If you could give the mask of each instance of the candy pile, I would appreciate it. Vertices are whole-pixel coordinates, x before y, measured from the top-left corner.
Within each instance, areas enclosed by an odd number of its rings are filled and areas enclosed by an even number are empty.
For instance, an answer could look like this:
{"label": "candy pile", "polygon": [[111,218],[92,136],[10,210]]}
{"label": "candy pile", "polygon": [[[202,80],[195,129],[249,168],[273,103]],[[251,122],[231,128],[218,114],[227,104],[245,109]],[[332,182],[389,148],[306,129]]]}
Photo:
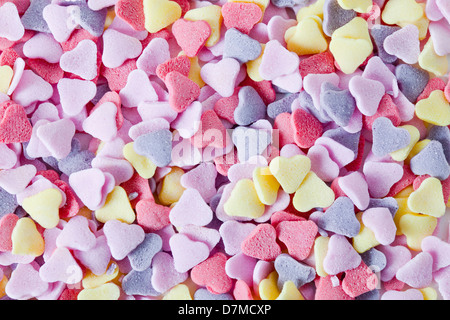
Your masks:
{"label": "candy pile", "polygon": [[444,0],[214,0],[0,0],[0,296],[4,299],[89,299],[302,300],[337,299],[348,300],[423,300],[450,299],[450,254],[448,201],[450,197],[450,88],[447,56],[450,52],[450,1]]}

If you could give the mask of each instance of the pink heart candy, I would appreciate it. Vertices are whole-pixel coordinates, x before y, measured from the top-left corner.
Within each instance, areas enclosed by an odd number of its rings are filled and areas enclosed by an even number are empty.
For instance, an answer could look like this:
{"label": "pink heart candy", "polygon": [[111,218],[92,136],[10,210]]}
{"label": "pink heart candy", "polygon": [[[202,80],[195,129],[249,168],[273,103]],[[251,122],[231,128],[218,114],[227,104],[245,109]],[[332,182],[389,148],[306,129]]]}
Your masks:
{"label": "pink heart candy", "polygon": [[52,34],[56,41],[61,42],[67,41],[72,33],[78,25],[75,21],[74,14],[80,10],[77,6],[61,6],[53,3],[44,7],[42,13],[43,17],[47,24]]}
{"label": "pink heart candy", "polygon": [[386,162],[366,161],[363,167],[363,172],[366,180],[369,187],[369,192],[372,198],[379,198],[383,197],[387,195],[392,185],[401,179],[403,175],[403,168],[400,164],[392,162]]}
{"label": "pink heart candy", "polygon": [[284,19],[283,17],[279,16],[274,16],[268,21],[267,26],[268,36],[270,40],[277,40],[285,47],[286,43],[284,36],[287,29],[296,25],[297,21],[294,19]]}
{"label": "pink heart candy", "polygon": [[450,36],[450,25],[444,19],[439,21],[434,21],[430,22],[429,27],[430,36],[433,42],[433,47],[436,53],[441,56],[444,56],[450,53],[450,46],[447,40]]}
{"label": "pink heart candy", "polygon": [[190,240],[187,236],[183,234],[177,233],[172,236],[169,241],[170,247],[172,254],[174,262],[174,266],[176,271],[181,273],[189,271],[192,268],[208,258],[210,252],[208,247],[204,242]]}
{"label": "pink heart candy", "polygon": [[229,97],[233,95],[235,88],[235,83],[241,68],[239,62],[232,58],[226,58],[216,62],[210,62],[202,66],[201,71],[200,70],[202,80],[219,93],[223,97]]}
{"label": "pink heart candy", "polygon": [[383,84],[378,81],[365,78],[359,75],[358,75],[351,78],[349,82],[349,89],[354,98],[355,98],[357,107],[362,114],[367,116],[371,116],[375,114],[377,110],[382,97],[385,93],[385,88]]}
{"label": "pink heart candy", "polygon": [[105,102],[93,111],[83,122],[83,128],[85,132],[90,134],[94,137],[103,141],[109,141],[113,139],[117,134],[117,122],[116,124],[117,107],[114,103],[110,102]]}
{"label": "pink heart candy", "polygon": [[54,158],[59,159],[63,159],[70,153],[71,149],[71,143],[75,133],[76,129],[74,124],[71,120],[67,119],[61,119],[41,126],[37,129],[36,134],[41,142]]}
{"label": "pink heart candy", "polygon": [[145,239],[145,234],[143,230],[139,225],[133,224],[129,224],[121,222],[117,220],[108,220],[103,227],[104,234],[106,237],[108,245],[110,248],[112,257],[118,260],[122,260]]}
{"label": "pink heart candy", "polygon": [[5,144],[0,144],[0,169],[10,169],[14,167],[14,166],[17,162],[17,154],[12,150]]}
{"label": "pink heart candy", "polygon": [[217,172],[214,165],[211,163],[205,163],[200,164],[193,169],[187,172],[181,177],[180,182],[183,187],[187,189],[189,188],[196,189],[200,194],[203,199],[208,204],[212,198],[216,193],[215,180],[216,182]]}
{"label": "pink heart candy", "polygon": [[146,73],[141,70],[137,69],[130,72],[127,79],[127,82],[124,88],[120,90],[119,94],[123,105],[124,106],[129,108],[136,107],[143,102],[148,102],[157,101],[158,97],[153,86],[148,77]]}
{"label": "pink heart candy", "polygon": [[47,282],[55,282],[60,281],[69,284],[75,284],[81,281],[83,277],[83,271],[67,248],[62,247],[55,249],[48,260],[43,264],[39,270],[39,274],[42,279]]}
{"label": "pink heart candy", "polygon": [[94,82],[76,79],[63,78],[59,81],[57,85],[58,91],[60,98],[60,102],[63,110],[67,115],[72,116],[76,116],[85,108],[86,104],[94,98],[97,90],[96,86]]}
{"label": "pink heart candy", "polygon": [[430,253],[424,252],[420,252],[413,258],[396,271],[396,278],[401,281],[414,288],[422,288],[426,287],[430,285],[433,279],[432,271],[433,259]]}
{"label": "pink heart candy", "polygon": [[105,156],[97,156],[91,161],[92,168],[96,168],[99,169],[105,173],[111,174],[114,178],[115,183],[118,185],[131,179],[134,173],[134,168],[127,160],[123,159],[114,158]]}
{"label": "pink heart candy", "polygon": [[395,301],[404,300],[410,301],[413,300],[424,300],[423,294],[417,289],[408,289],[404,291],[390,290],[386,291],[381,297],[381,300],[397,300]]}
{"label": "pink heart candy", "polygon": [[433,260],[433,271],[435,271],[450,265],[450,244],[446,242],[435,236],[428,236],[422,240],[421,246],[422,252],[428,252],[432,256]]}
{"label": "pink heart candy", "polygon": [[13,194],[17,194],[23,191],[28,185],[36,174],[37,171],[35,166],[26,164],[13,169],[8,169],[0,171],[0,187],[7,191],[8,193]]}
{"label": "pink heart candy", "polygon": [[356,156],[354,152],[348,148],[332,139],[328,137],[322,136],[315,141],[315,145],[320,145],[326,148],[328,152],[331,159],[341,168],[345,166],[354,160]]}
{"label": "pink heart candy", "polygon": [[396,56],[400,59],[409,64],[413,64],[417,63],[420,53],[419,29],[413,24],[409,24],[397,31],[386,37],[384,41],[384,48],[387,53]]}
{"label": "pink heart candy", "polygon": [[89,209],[94,210],[99,209],[102,199],[102,188],[105,184],[106,179],[104,173],[100,169],[94,168],[90,168],[88,169],[82,170],[72,173],[69,177],[69,183],[71,187],[75,192],[80,199]]}
{"label": "pink heart candy", "polygon": [[244,281],[249,287],[253,284],[253,275],[255,267],[258,261],[257,259],[248,256],[242,253],[238,253],[227,260],[225,266],[225,270],[229,277],[235,279]]}
{"label": "pink heart candy", "polygon": [[7,39],[11,41],[18,41],[24,36],[25,30],[22,24],[17,8],[13,3],[8,2],[0,6],[0,36]]}
{"label": "pink heart candy", "polygon": [[39,266],[35,263],[19,263],[16,268],[12,271],[11,276],[5,287],[5,291],[8,296],[13,299],[29,299],[38,296],[46,291],[49,287],[49,283],[41,279],[39,272]]}
{"label": "pink heart candy", "polygon": [[174,261],[173,257],[169,254],[165,252],[159,252],[152,258],[152,275],[151,282],[154,289],[159,292],[165,292],[167,291],[176,285],[185,281],[188,277],[188,272],[179,272],[175,269],[174,265]]}
{"label": "pink heart candy", "polygon": [[[64,53],[61,57],[60,62],[60,66],[64,71],[72,73],[80,77],[85,80],[94,80],[97,76],[97,47],[96,43],[88,39],[86,39],[79,42],[75,48],[71,50]],[[80,63],[81,60],[84,63]]]}
{"label": "pink heart candy", "polygon": [[219,231],[215,229],[194,225],[186,225],[180,229],[180,233],[187,235],[191,240],[195,241],[199,241],[205,243],[208,247],[211,252],[221,239]]}
{"label": "pink heart candy", "polygon": [[288,50],[277,40],[271,40],[267,42],[262,57],[261,63],[258,70],[261,77],[266,80],[272,80],[277,78],[281,76],[290,74],[297,70],[298,71],[299,62],[300,62],[298,55]]}
{"label": "pink heart candy", "polygon": [[329,239],[328,250],[323,262],[324,270],[330,275],[335,275],[342,272],[355,268],[359,266],[362,260],[360,255],[359,255],[345,236],[334,234]]}
{"label": "pink heart candy", "polygon": [[383,282],[392,280],[396,274],[399,268],[411,260],[411,252],[404,246],[400,245],[394,246],[387,245],[385,246],[379,246],[378,249],[380,251],[385,255],[387,262],[386,266],[382,271],[381,269],[380,278]]}
{"label": "pink heart candy", "polygon": [[143,70],[149,75],[156,75],[156,69],[158,65],[170,59],[170,55],[169,46],[168,42],[162,38],[153,38],[149,43],[137,60],[136,63],[137,68]]}
{"label": "pink heart candy", "polygon": [[103,36],[103,49],[102,60],[104,65],[108,68],[116,68],[121,66],[126,60],[136,58],[141,54],[142,50],[142,45],[140,41],[135,38],[122,33],[110,28],[109,28],[104,31]]}
{"label": "pink heart candy", "polygon": [[380,244],[385,245],[389,245],[395,240],[396,234],[397,229],[391,214],[388,208],[381,207],[367,209],[362,215],[362,221],[364,225],[374,232],[375,237]]}
{"label": "pink heart candy", "polygon": [[220,226],[219,231],[222,238],[224,245],[225,252],[229,255],[233,255],[237,254],[241,252],[241,244],[244,239],[253,231],[256,225],[249,223],[243,223],[233,220],[226,221]]}
{"label": "pink heart candy", "polygon": [[38,33],[30,39],[24,44],[23,51],[25,56],[29,58],[36,58],[43,59],[50,63],[58,63],[63,53],[61,46],[51,35],[43,33]]}
{"label": "pink heart candy", "polygon": [[355,171],[339,178],[338,182],[339,186],[344,193],[350,198],[357,208],[361,210],[365,210],[369,205],[370,197],[367,183],[365,179],[363,174],[357,171]]}
{"label": "pink heart candy", "polygon": [[46,81],[31,70],[24,70],[19,82],[13,93],[12,98],[15,102],[25,107],[30,105],[35,102],[41,101],[45,101],[51,98],[53,94],[53,87]]}
{"label": "pink heart candy", "polygon": [[182,227],[191,224],[199,226],[204,226],[211,222],[213,217],[213,213],[211,209],[205,202],[198,191],[195,189],[186,189],[181,196],[177,203],[173,207],[170,212],[169,217],[172,224],[178,227]]}
{"label": "pink heart candy", "polygon": [[56,239],[56,245],[59,247],[65,247],[74,250],[87,251],[94,247],[96,243],[96,237],[89,228],[89,220],[83,216],[73,216],[64,227],[61,232]]}
{"label": "pink heart candy", "polygon": [[311,171],[317,174],[319,178],[326,182],[330,182],[339,176],[339,171],[340,169],[338,165],[331,159],[327,148],[322,145],[318,144],[319,145],[315,145],[308,149],[308,157],[311,161]]}
{"label": "pink heart candy", "polygon": [[93,273],[96,275],[103,275],[106,271],[111,259],[111,254],[105,235],[100,235],[96,240],[95,245],[87,251],[74,250],[74,257],[77,259]]}
{"label": "pink heart candy", "polygon": [[286,91],[292,93],[296,93],[301,91],[303,82],[302,83],[302,78],[298,69],[294,69],[296,70],[288,74],[282,75],[272,80],[272,83],[276,86]]}

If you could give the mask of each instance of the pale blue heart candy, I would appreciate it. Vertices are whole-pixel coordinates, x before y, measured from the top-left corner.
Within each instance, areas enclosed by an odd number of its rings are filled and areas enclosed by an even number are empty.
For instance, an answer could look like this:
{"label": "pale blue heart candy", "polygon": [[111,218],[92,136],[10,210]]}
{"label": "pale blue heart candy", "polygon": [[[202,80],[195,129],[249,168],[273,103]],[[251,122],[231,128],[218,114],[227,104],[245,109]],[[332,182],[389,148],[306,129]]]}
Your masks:
{"label": "pale blue heart candy", "polygon": [[258,41],[243,33],[234,28],[231,28],[226,31],[224,38],[224,45],[223,58],[233,58],[241,63],[245,63],[249,61],[257,59],[261,55],[262,49],[261,45]]}
{"label": "pale blue heart candy", "polygon": [[410,167],[412,172],[417,175],[423,175],[427,174],[438,179],[443,180],[447,179],[450,174],[450,167],[446,159],[442,145],[439,141],[433,140],[428,143],[425,148],[421,150],[418,154],[411,158],[410,163]]}
{"label": "pale blue heart candy", "polygon": [[356,102],[354,98],[351,94],[349,90],[343,90],[339,88],[328,82],[324,82],[321,87],[320,100],[320,106],[333,121],[339,126],[344,127],[348,125],[356,107]]}
{"label": "pale blue heart candy", "polygon": [[411,137],[409,133],[406,129],[396,127],[393,125],[391,120],[385,117],[379,117],[373,122],[372,129],[373,138],[372,151],[375,156],[379,157],[383,157],[395,151],[399,150],[408,146],[410,142]]}
{"label": "pale blue heart candy", "polygon": [[410,65],[406,64],[399,64],[395,69],[395,75],[397,79],[401,92],[405,95],[410,102],[416,103],[417,99],[424,89],[428,83],[430,77],[428,72],[426,70],[420,69]]}
{"label": "pale blue heart candy", "polygon": [[52,0],[31,0],[30,5],[21,18],[21,21],[25,29],[40,32],[50,33],[50,30],[46,22],[43,17],[43,9],[48,5],[52,3]]}
{"label": "pale blue heart candy", "polygon": [[122,281],[122,288],[124,292],[128,295],[155,296],[159,296],[161,293],[156,291],[153,287],[151,282],[152,276],[152,268],[147,269],[143,271],[132,270],[126,275],[125,275]]}
{"label": "pale blue heart candy", "polygon": [[264,102],[257,92],[253,87],[249,86],[244,86],[239,90],[238,97],[239,100],[238,105],[234,112],[234,119],[237,124],[242,126],[246,126],[251,124],[261,119],[265,119],[267,107]]}
{"label": "pale blue heart candy", "polygon": [[288,254],[282,253],[275,258],[274,267],[278,274],[278,281],[277,283],[280,290],[286,281],[292,281],[297,288],[298,288],[309,282],[313,281],[316,275],[314,268],[307,265],[298,261],[292,257]]}
{"label": "pale blue heart candy", "polygon": [[360,229],[360,224],[355,214],[354,205],[350,198],[342,196],[335,200],[333,204],[320,216],[317,222],[318,227],[324,230],[333,232],[351,238],[355,236],[359,233]]}
{"label": "pale blue heart candy", "polygon": [[159,167],[163,167],[168,165],[171,161],[172,145],[172,134],[170,130],[166,129],[162,129],[144,134],[137,137],[133,144],[135,152],[140,155],[144,156],[150,159],[152,163]]}
{"label": "pale blue heart candy", "polygon": [[131,266],[134,270],[139,271],[143,271],[151,266],[152,260],[155,255],[162,249],[162,238],[158,235],[154,233],[147,233],[144,239],[133,251],[128,254],[128,258]]}
{"label": "pale blue heart candy", "polygon": [[284,113],[291,113],[291,106],[294,100],[298,98],[299,93],[289,94],[282,94],[282,97],[271,103],[267,106],[267,114],[271,119],[275,119],[279,114]]}

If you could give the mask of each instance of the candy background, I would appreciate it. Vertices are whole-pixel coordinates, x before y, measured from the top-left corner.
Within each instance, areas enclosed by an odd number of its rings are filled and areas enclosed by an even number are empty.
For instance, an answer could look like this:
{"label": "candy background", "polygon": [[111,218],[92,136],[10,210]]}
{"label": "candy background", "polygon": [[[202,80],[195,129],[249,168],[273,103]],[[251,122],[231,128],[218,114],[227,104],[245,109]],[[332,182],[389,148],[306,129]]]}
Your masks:
{"label": "candy background", "polygon": [[450,296],[450,228],[448,208],[450,193],[450,83],[448,78],[450,45],[450,2],[446,0],[247,0],[243,1],[135,0],[0,0],[0,298],[6,300],[448,300]]}

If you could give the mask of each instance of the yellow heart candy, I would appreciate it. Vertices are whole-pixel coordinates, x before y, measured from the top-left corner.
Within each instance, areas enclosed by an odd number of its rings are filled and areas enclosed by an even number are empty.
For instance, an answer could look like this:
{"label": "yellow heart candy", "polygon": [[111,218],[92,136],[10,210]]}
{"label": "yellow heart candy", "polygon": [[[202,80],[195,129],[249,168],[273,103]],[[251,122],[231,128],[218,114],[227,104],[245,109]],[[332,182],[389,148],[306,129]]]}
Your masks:
{"label": "yellow heart candy", "polygon": [[387,24],[397,24],[401,22],[412,22],[416,21],[422,17],[424,13],[423,9],[416,1],[412,0],[389,0],[385,5],[381,17],[383,21]]}
{"label": "yellow heart candy", "polygon": [[161,188],[158,195],[158,199],[161,205],[169,206],[177,202],[183,193],[185,189],[180,182],[181,176],[185,173],[182,169],[177,167],[173,167],[169,173],[164,177],[161,184]]}
{"label": "yellow heart candy", "polygon": [[192,300],[192,297],[189,290],[188,286],[184,284],[178,284],[171,289],[164,295],[163,300]]}
{"label": "yellow heart candy", "polygon": [[359,13],[366,13],[370,11],[372,7],[372,0],[338,0],[339,5],[344,9],[349,10],[353,10]]}
{"label": "yellow heart candy", "polygon": [[248,179],[242,179],[237,182],[232,191],[229,198],[224,205],[224,211],[230,216],[257,218],[263,215],[265,210],[264,204],[260,201],[254,184],[252,180]]}
{"label": "yellow heart candy", "polygon": [[298,22],[307,17],[316,16],[323,20],[323,9],[325,2],[325,0],[319,0],[314,3],[306,7],[301,8],[297,13],[296,18]]}
{"label": "yellow heart candy", "polygon": [[368,30],[368,26],[367,21],[359,17],[356,17],[343,26],[334,31],[330,44],[330,51],[333,55],[342,72],[349,74],[353,73],[369,56],[373,50],[373,45]]}
{"label": "yellow heart candy", "polygon": [[334,191],[313,172],[309,172],[298,189],[295,193],[292,201],[295,209],[301,212],[307,212],[314,208],[325,208],[330,206],[334,202],[335,198]]}
{"label": "yellow heart candy", "polygon": [[390,153],[390,155],[394,161],[402,161],[406,159],[413,148],[420,138],[420,133],[418,129],[414,126],[410,125],[406,125],[402,126],[399,126],[399,128],[402,128],[407,130],[410,135],[410,142],[408,146],[394,152]]}
{"label": "yellow heart candy", "polygon": [[193,9],[187,11],[183,18],[190,21],[194,21],[203,20],[207,22],[210,26],[211,30],[211,34],[205,43],[205,47],[210,47],[214,45],[219,41],[220,37],[220,32],[223,19],[221,13],[221,7],[217,5],[208,5],[210,6],[201,7]]}
{"label": "yellow heart candy", "polygon": [[393,219],[395,224],[397,228],[396,235],[401,235],[403,234],[399,226],[399,222],[402,216],[406,214],[413,213],[409,208],[407,204],[408,200],[408,197],[400,198],[395,197],[396,202],[397,200],[398,208]]}
{"label": "yellow heart candy", "polygon": [[30,218],[25,217],[19,219],[16,224],[12,232],[11,238],[12,242],[12,253],[19,255],[26,255],[39,256],[43,254],[45,248],[45,244],[44,240],[42,236],[38,231],[36,227],[35,222]]}
{"label": "yellow heart candy", "polygon": [[22,205],[23,209],[38,223],[44,228],[49,229],[56,227],[59,222],[59,209],[62,202],[62,195],[60,191],[54,188],[50,188],[24,199]]}
{"label": "yellow heart candy", "polygon": [[246,64],[247,73],[250,78],[254,81],[258,82],[264,80],[260,75],[259,70],[260,64],[261,66],[262,58],[264,53],[265,45],[263,42],[261,45],[262,50],[260,55],[257,59],[249,61]]}
{"label": "yellow heart candy", "polygon": [[358,212],[356,216],[361,225],[360,232],[356,236],[352,238],[352,244],[355,250],[359,253],[363,253],[372,248],[380,244],[376,239],[375,235],[372,230],[371,230],[363,225],[362,220],[362,212]]}
{"label": "yellow heart candy", "polygon": [[430,22],[426,15],[425,9],[426,5],[425,3],[419,3],[420,6],[422,6],[423,13],[421,17],[417,20],[413,21],[406,21],[398,22],[397,25],[401,27],[405,27],[409,24],[413,24],[414,25],[418,28],[419,32],[419,40],[423,40],[427,37],[429,24]]}
{"label": "yellow heart candy", "polygon": [[285,40],[287,44],[287,49],[299,55],[308,55],[321,53],[327,50],[328,46],[328,43],[323,32],[321,20],[315,16],[306,17],[299,21],[297,25],[288,29],[285,34]]}
{"label": "yellow heart candy", "polygon": [[410,210],[416,213],[420,213],[435,217],[440,217],[444,215],[446,210],[446,201],[444,201],[442,186],[440,180],[434,177],[429,177],[423,181],[418,189],[411,193],[408,199],[407,203]]}
{"label": "yellow heart candy", "polygon": [[437,55],[434,49],[433,43],[431,37],[427,42],[419,56],[418,62],[420,67],[424,68],[423,69],[435,74],[437,77],[443,76],[447,73],[448,67],[448,63],[447,56],[441,56]]}
{"label": "yellow heart candy", "polygon": [[98,287],[102,285],[115,279],[119,274],[119,268],[117,264],[113,262],[111,262],[108,267],[106,272],[105,273],[101,275],[97,275],[88,270],[87,271],[83,279],[82,280],[82,284],[83,288],[88,289],[90,289]]}
{"label": "yellow heart candy", "polygon": [[271,173],[269,167],[256,167],[253,172],[253,180],[256,191],[259,198],[262,203],[266,205],[272,205],[276,201],[280,185],[275,177]]}
{"label": "yellow heart candy", "polygon": [[279,295],[276,299],[277,300],[304,300],[304,298],[294,283],[295,282],[290,281],[286,281],[283,285],[282,289]]}
{"label": "yellow heart candy", "polygon": [[4,66],[0,66],[0,92],[6,94],[7,94],[9,88],[13,77],[13,70],[10,66],[6,65],[2,65]]}
{"label": "yellow heart candy", "polygon": [[424,296],[424,300],[437,300],[438,296],[436,291],[434,288],[430,287],[425,287],[427,288],[423,288],[419,289],[423,295]]}
{"label": "yellow heart candy", "polygon": [[169,26],[181,17],[182,11],[180,5],[174,1],[162,0],[143,0],[143,6],[145,21],[145,27],[149,33],[155,33]]}
{"label": "yellow heart candy", "polygon": [[409,213],[402,216],[399,221],[399,227],[401,231],[406,237],[408,247],[413,250],[417,251],[421,251],[421,244],[423,239],[428,236],[432,235],[437,225],[437,218],[431,216],[413,213]]}
{"label": "yellow heart candy", "polygon": [[81,290],[77,296],[77,300],[118,300],[120,296],[120,287],[113,283],[106,283],[96,288],[85,289]]}
{"label": "yellow heart candy", "polygon": [[284,191],[290,194],[295,192],[299,187],[306,176],[310,172],[311,166],[311,162],[309,158],[303,155],[297,155],[290,158],[281,157],[281,156],[276,157],[270,162],[269,167],[271,173],[276,179],[279,183]]}
{"label": "yellow heart candy", "polygon": [[272,271],[268,276],[266,279],[261,280],[258,291],[259,291],[259,295],[262,301],[263,300],[276,300],[276,299],[280,294],[277,283],[278,277],[278,275],[276,271]]}
{"label": "yellow heart candy", "polygon": [[95,212],[95,216],[98,221],[105,223],[109,220],[113,220],[115,219],[125,223],[132,224],[135,220],[135,213],[131,206],[130,201],[126,192],[122,187],[116,186],[107,196],[103,207],[96,210]]}
{"label": "yellow heart candy", "polygon": [[153,177],[155,173],[157,166],[152,163],[150,159],[144,156],[140,155],[136,153],[133,146],[134,144],[132,141],[124,146],[123,150],[123,154],[126,160],[131,163],[131,164],[140,176],[145,179],[149,179]]}
{"label": "yellow heart candy", "polygon": [[314,245],[314,255],[316,266],[316,271],[319,276],[324,277],[328,275],[325,271],[323,265],[323,261],[327,253],[328,249],[328,247],[329,237],[320,236],[316,238]]}

